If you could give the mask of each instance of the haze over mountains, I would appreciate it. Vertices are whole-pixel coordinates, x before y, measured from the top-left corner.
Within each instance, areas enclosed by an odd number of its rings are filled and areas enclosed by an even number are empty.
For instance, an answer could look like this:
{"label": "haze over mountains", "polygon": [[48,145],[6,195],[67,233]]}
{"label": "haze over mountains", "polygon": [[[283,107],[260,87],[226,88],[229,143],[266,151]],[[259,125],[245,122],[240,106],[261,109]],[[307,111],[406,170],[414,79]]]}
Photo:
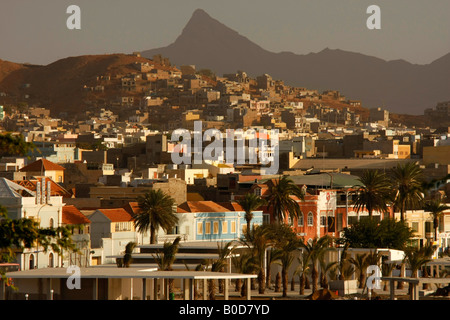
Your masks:
{"label": "haze over mountains", "polygon": [[392,112],[410,114],[423,114],[424,110],[435,106],[437,102],[450,100],[450,53],[426,65],[412,64],[403,60],[386,61],[375,57],[341,50],[325,49],[321,52],[302,55],[286,52],[275,53],[266,50],[208,15],[205,11],[197,9],[176,41],[166,47],[143,51],[141,56],[150,58],[157,53],[169,58],[174,65],[196,65],[197,69],[207,68],[219,75],[243,70],[253,77],[266,73],[270,74],[274,79],[284,80],[287,85],[305,87],[310,89],[327,90],[338,90],[350,99],[361,100],[364,107],[384,107]]}

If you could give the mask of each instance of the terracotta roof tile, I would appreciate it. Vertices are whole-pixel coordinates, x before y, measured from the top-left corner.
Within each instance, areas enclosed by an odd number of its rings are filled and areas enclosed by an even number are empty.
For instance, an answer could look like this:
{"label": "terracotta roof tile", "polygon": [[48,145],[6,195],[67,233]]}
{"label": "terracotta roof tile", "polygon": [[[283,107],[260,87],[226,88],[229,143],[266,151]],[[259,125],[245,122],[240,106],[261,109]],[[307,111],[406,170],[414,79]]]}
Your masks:
{"label": "terracotta roof tile", "polygon": [[67,205],[62,208],[62,223],[65,224],[70,225],[85,224],[89,224],[90,220],[78,210],[75,206],[71,205]]}
{"label": "terracotta roof tile", "polygon": [[212,201],[186,201],[177,207],[184,211],[193,213],[196,212],[229,212],[230,210]]}
{"label": "terracotta roof tile", "polygon": [[65,170],[65,168],[55,163],[49,161],[45,159],[40,159],[24,167],[19,170],[21,172],[38,172],[42,170],[45,171],[51,170],[54,171],[59,170],[57,171]]}
{"label": "terracotta roof tile", "polygon": [[109,219],[113,222],[122,222],[131,221],[134,219],[133,218],[130,213],[129,213],[123,208],[116,208],[112,209],[97,209],[102,213]]}

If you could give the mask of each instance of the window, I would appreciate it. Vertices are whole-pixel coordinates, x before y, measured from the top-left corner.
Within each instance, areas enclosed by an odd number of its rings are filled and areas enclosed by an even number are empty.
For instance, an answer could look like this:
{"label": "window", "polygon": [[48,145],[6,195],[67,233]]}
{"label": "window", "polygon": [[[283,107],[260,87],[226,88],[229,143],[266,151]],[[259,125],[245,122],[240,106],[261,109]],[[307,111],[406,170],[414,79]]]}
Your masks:
{"label": "window", "polygon": [[237,222],[233,221],[231,223],[231,233],[236,233],[236,223]]}
{"label": "window", "polygon": [[203,233],[203,224],[202,222],[198,222],[197,225],[197,233],[198,235],[202,235]]}
{"label": "window", "polygon": [[307,225],[309,226],[313,226],[314,224],[313,213],[311,212],[309,212],[307,218]]}
{"label": "window", "polygon": [[54,226],[54,219],[52,218],[50,218],[49,225],[50,228],[53,228]]}
{"label": "window", "polygon": [[222,233],[228,233],[228,223],[227,221],[223,221],[222,224]]}
{"label": "window", "polygon": [[320,225],[323,227],[327,225],[327,217],[325,216],[320,216]]}
{"label": "window", "polygon": [[299,217],[298,215],[297,225],[303,227],[304,223],[304,216],[302,212],[300,212]]}
{"label": "window", "polygon": [[414,232],[418,232],[419,230],[419,223],[417,222],[412,222],[412,224],[411,228]]}
{"label": "window", "polygon": [[211,234],[211,222],[205,222],[205,234]]}
{"label": "window", "polygon": [[48,267],[53,268],[54,266],[54,256],[52,252],[51,254],[50,252],[49,257]]}
{"label": "window", "polygon": [[255,188],[254,193],[256,194],[254,195],[261,196],[261,188],[257,187],[259,188]]}
{"label": "window", "polygon": [[219,222],[215,221],[214,223],[213,221],[213,232],[214,234],[218,234],[219,232]]}

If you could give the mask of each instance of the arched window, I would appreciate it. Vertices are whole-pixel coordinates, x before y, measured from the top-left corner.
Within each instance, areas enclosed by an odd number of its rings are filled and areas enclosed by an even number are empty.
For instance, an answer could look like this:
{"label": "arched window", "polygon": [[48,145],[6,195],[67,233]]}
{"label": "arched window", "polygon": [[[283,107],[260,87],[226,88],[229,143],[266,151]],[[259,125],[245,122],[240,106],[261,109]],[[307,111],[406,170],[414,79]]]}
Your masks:
{"label": "arched window", "polygon": [[31,270],[35,268],[35,259],[33,254],[31,254],[29,258],[29,269]]}
{"label": "arched window", "polygon": [[307,225],[309,226],[313,226],[314,224],[313,213],[311,212],[309,212],[307,218]]}
{"label": "arched window", "polygon": [[297,224],[297,225],[303,227],[304,225],[304,216],[302,212],[301,211],[298,217]]}
{"label": "arched window", "polygon": [[54,228],[54,219],[52,218],[50,218],[49,222],[49,226],[50,228]]}
{"label": "arched window", "polygon": [[52,252],[51,254],[50,252],[49,257],[48,267],[53,268],[54,266],[54,256]]}

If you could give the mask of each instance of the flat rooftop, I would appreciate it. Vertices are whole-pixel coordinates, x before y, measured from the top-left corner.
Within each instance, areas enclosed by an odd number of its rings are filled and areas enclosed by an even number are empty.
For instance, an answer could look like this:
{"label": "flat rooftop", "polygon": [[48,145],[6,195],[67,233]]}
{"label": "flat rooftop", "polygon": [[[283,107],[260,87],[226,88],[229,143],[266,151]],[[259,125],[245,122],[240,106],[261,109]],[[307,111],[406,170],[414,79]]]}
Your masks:
{"label": "flat rooftop", "polygon": [[[164,271],[155,271],[155,268],[151,268],[144,266],[135,266],[128,268],[120,268],[111,265],[109,266],[97,266],[80,268],[80,277],[83,278],[100,279],[105,278],[128,278],[171,279],[191,279],[195,280],[204,279],[241,279],[256,278],[258,275],[247,274],[231,273],[204,271],[188,271],[184,270]],[[66,268],[44,268],[42,269],[38,269],[10,272],[6,273],[6,278],[21,279],[37,279],[41,278],[46,279],[55,279],[68,278],[74,274]]]}

